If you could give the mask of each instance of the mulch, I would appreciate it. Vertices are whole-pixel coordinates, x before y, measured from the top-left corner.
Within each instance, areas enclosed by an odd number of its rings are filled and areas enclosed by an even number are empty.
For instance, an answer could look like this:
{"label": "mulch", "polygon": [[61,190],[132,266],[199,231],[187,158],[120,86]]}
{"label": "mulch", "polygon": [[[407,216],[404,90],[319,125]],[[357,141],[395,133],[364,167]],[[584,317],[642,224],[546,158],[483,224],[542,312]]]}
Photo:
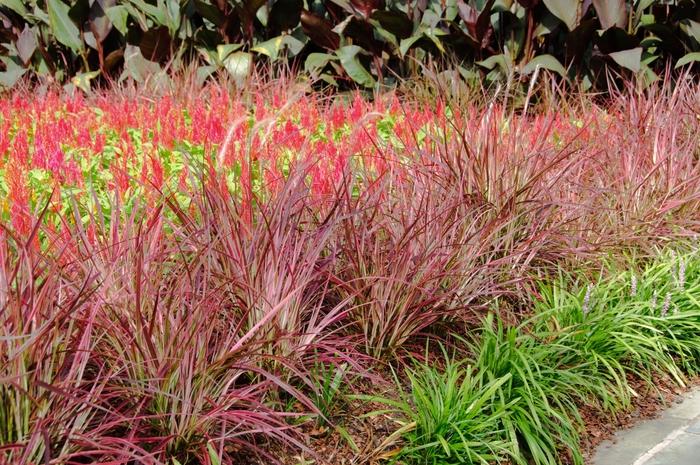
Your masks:
{"label": "mulch", "polygon": [[629,377],[628,381],[637,394],[632,399],[630,408],[615,415],[602,411],[598,407],[586,405],[580,406],[580,410],[585,426],[581,441],[581,448],[587,463],[591,459],[596,447],[604,441],[612,438],[617,431],[629,428],[644,420],[651,419],[659,416],[661,412],[673,404],[682,401],[683,395],[693,387],[700,385],[700,377],[691,378],[684,387],[680,386],[669,377],[656,376],[653,380],[652,386],[635,377]]}
{"label": "mulch", "polygon": [[[280,449],[271,452],[284,465],[376,465],[384,464],[399,451],[400,442],[390,437],[400,426],[389,414],[367,415],[371,412],[386,409],[384,405],[358,401],[345,402],[338,416],[330,419],[332,424],[321,425],[311,420],[301,426],[304,441],[312,453],[292,452]],[[685,393],[695,386],[700,386],[700,377],[689,380],[684,388],[668,377],[656,376],[651,386],[640,379],[630,376],[627,381],[637,394],[633,396],[629,408],[614,415],[596,405],[580,405],[579,409],[583,420],[585,433],[581,434],[581,449],[587,464],[590,460],[597,446],[604,441],[612,438],[616,432],[633,426],[643,420],[654,418],[671,405],[682,400]],[[373,394],[392,398],[397,394],[391,383],[378,383],[360,383],[360,394]],[[342,434],[334,428],[333,424],[341,426],[346,433]],[[352,437],[353,445],[348,441],[347,436]]]}

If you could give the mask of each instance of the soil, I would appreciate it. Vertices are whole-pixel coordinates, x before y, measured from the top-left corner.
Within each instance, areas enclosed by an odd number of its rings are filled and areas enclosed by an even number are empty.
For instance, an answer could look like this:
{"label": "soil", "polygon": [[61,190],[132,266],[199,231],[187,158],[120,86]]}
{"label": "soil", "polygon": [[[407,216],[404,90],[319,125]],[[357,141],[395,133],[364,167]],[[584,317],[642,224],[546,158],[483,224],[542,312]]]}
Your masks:
{"label": "soil", "polygon": [[[400,443],[390,435],[400,427],[389,414],[381,414],[374,416],[366,416],[369,412],[386,409],[383,405],[358,401],[345,404],[343,415],[331,419],[335,425],[339,426],[347,433],[341,433],[330,424],[320,425],[309,422],[304,428],[305,442],[316,455],[297,453],[289,456],[280,450],[278,456],[285,465],[379,465],[383,463],[399,450]],[[596,447],[603,441],[611,438],[617,431],[630,427],[643,420],[653,418],[670,405],[681,400],[683,394],[693,387],[700,385],[700,377],[690,380],[685,387],[681,387],[668,377],[658,377],[653,380],[653,388],[639,378],[630,378],[629,383],[638,394],[632,398],[630,409],[613,415],[593,405],[580,405],[580,412],[584,422],[584,432],[581,439],[581,448],[585,459],[588,463]],[[396,396],[391,391],[390,385],[380,387],[381,395],[388,397]],[[368,393],[372,391],[376,394],[378,386],[374,384],[365,386]],[[352,447],[346,437],[351,437],[356,447]]]}
{"label": "soil", "polygon": [[[400,450],[400,439],[391,436],[402,426],[395,421],[396,416],[388,413],[370,414],[387,410],[387,405],[359,400],[349,400],[337,406],[337,414],[329,419],[330,423],[320,424],[311,420],[302,425],[303,442],[311,452],[305,453],[280,449],[271,451],[271,455],[285,465],[382,465]],[[584,423],[580,446],[586,463],[589,463],[596,448],[600,443],[612,437],[617,431],[628,428],[643,420],[656,417],[673,403],[681,401],[683,395],[693,387],[700,386],[700,376],[687,381],[684,388],[667,376],[655,376],[651,385],[638,378],[628,376],[628,383],[638,395],[632,397],[630,406],[627,410],[613,414],[595,405],[579,405],[579,411]],[[370,395],[392,399],[398,398],[395,385],[391,382],[392,374],[388,369],[370,382],[366,380],[354,383],[354,395]],[[257,464],[269,464],[269,460],[250,462]],[[432,360],[441,360],[438,356]]]}
{"label": "soil", "polygon": [[[344,402],[338,409],[343,413],[329,418],[330,422],[323,424],[308,422],[303,429],[303,433],[310,449],[315,453],[315,457],[310,454],[298,454],[283,462],[286,465],[379,465],[399,450],[397,440],[392,441],[390,435],[400,427],[389,413],[369,414],[388,410],[386,405],[362,400]],[[374,383],[361,382],[357,384],[355,395],[369,395],[388,398],[396,398],[395,386],[391,383],[386,383],[375,380]]]}

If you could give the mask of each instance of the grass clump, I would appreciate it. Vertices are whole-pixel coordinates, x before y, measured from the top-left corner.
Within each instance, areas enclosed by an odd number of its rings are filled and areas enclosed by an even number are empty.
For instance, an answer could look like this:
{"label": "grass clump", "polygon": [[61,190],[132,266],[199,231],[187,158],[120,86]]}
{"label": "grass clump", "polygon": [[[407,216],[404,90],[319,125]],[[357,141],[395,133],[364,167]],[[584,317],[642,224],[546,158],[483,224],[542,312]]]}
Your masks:
{"label": "grass clump", "polygon": [[558,355],[561,349],[557,344],[542,344],[522,326],[506,328],[502,322],[490,316],[484,322],[482,331],[467,344],[473,356],[480,384],[485,385],[495,379],[510,378],[499,390],[491,405],[493,409],[506,409],[508,414],[501,417],[502,429],[513,447],[511,454],[518,463],[552,464],[558,461],[558,451],[565,449],[571,454],[574,463],[584,463],[578,450],[580,418],[575,403],[577,390],[571,389],[577,386],[586,390],[593,389],[591,380],[575,366],[566,366],[560,363]]}
{"label": "grass clump", "polygon": [[442,369],[422,362],[406,372],[408,386],[404,389],[397,379],[398,399],[371,397],[365,399],[385,404],[391,412],[400,414],[403,418],[400,428],[393,434],[403,437],[405,444],[392,460],[408,463],[425,464],[491,463],[507,460],[513,448],[503,431],[503,417],[508,414],[511,404],[498,404],[495,409],[491,405],[496,394],[511,378],[510,374],[484,382],[476,373],[474,367],[463,361],[455,361],[443,349],[444,359]]}
{"label": "grass clump", "polygon": [[[661,254],[638,271],[617,271],[610,266],[594,285],[577,286],[576,276],[561,274],[559,280],[542,285],[534,314],[517,326],[507,326],[497,314],[489,314],[478,329],[466,337],[455,336],[468,355],[459,361],[445,356],[444,368],[438,369],[429,361],[407,372],[407,390],[397,381],[400,400],[379,399],[401,417],[401,427],[394,433],[406,443],[394,459],[411,464],[490,463],[503,460],[521,464],[555,465],[565,463],[584,464],[580,439],[585,427],[581,412],[582,405],[591,405],[612,415],[629,408],[633,398],[642,394],[633,387],[632,380],[640,381],[652,391],[658,377],[667,377],[684,386],[688,376],[696,374],[699,366],[700,292],[697,250],[682,254]],[[660,293],[672,296],[666,303],[649,298]]]}

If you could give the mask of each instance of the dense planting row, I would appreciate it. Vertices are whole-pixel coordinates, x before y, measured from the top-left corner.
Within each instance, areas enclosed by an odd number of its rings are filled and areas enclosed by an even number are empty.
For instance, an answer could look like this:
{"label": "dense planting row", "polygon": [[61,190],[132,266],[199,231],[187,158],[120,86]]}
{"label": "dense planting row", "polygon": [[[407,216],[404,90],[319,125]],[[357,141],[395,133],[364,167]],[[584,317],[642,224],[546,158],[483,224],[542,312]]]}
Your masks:
{"label": "dense planting row", "polygon": [[432,363],[422,362],[408,372],[408,389],[401,392],[399,400],[360,396],[388,405],[402,422],[399,430],[405,442],[396,454],[407,463],[481,463],[513,460],[517,463],[583,463],[579,447],[580,435],[586,436],[579,407],[593,405],[612,416],[628,407],[631,397],[650,394],[636,391],[630,381],[641,378],[648,389],[661,377],[671,377],[682,385],[686,375],[696,375],[700,366],[700,299],[698,248],[696,243],[693,251],[679,255],[673,250],[658,257],[640,271],[619,271],[608,269],[600,281],[583,285],[587,279],[562,278],[541,287],[542,298],[535,302],[535,314],[518,326],[506,327],[493,313],[485,319],[482,327],[459,339],[454,346],[468,353],[460,360],[445,353],[445,367],[435,368]]}
{"label": "dense planting row", "polygon": [[[628,375],[648,382],[655,376],[669,376],[679,382],[697,369],[700,286],[695,243],[647,263],[660,243],[695,237],[699,220],[698,109],[700,91],[686,83],[676,89],[654,88],[643,94],[617,96],[604,108],[585,98],[531,114],[510,111],[506,102],[483,105],[455,94],[448,105],[409,96],[329,103],[279,86],[259,90],[251,100],[214,87],[150,100],[137,93],[78,99],[53,94],[26,99],[17,94],[1,101],[0,187],[4,201],[0,234],[0,380],[0,451],[9,462],[215,463],[341,461],[339,456],[323,457],[329,447],[362,462],[393,458],[408,463],[476,463],[499,459],[546,464],[580,460],[578,405],[589,404],[612,412],[627,407],[633,394]],[[604,256],[611,262],[596,280]]]}
{"label": "dense planting row", "polygon": [[307,2],[299,0],[131,0],[125,1],[5,0],[0,3],[0,41],[5,45],[0,51],[0,87],[10,88],[24,77],[40,80],[53,80],[86,90],[96,81],[162,78],[164,68],[179,70],[190,65],[201,81],[219,72],[243,83],[255,67],[273,69],[288,66],[335,86],[355,85],[370,88],[395,82],[397,77],[411,77],[438,62],[451,62],[456,68],[454,78],[475,82],[510,82],[531,75],[539,66],[583,86],[605,88],[610,75],[619,73],[649,86],[668,65],[678,67],[693,65],[700,60],[700,6],[694,1],[671,2],[666,0],[541,0],[516,1],[510,0],[320,0]]}
{"label": "dense planting row", "polygon": [[152,98],[127,92],[94,97],[46,95],[38,99],[21,93],[0,100],[0,190],[9,200],[2,205],[3,220],[12,220],[17,230],[26,235],[33,214],[53,194],[52,209],[67,205],[75,195],[80,205],[94,194],[105,206],[117,196],[126,203],[144,194],[151,206],[159,202],[160,194],[190,188],[209,170],[224,176],[233,194],[245,202],[255,196],[267,200],[295,166],[304,171],[313,197],[334,196],[345,186],[343,178],[362,186],[390,177],[392,186],[408,175],[447,176],[450,183],[461,183],[465,194],[498,210],[510,201],[512,206],[527,204],[530,198],[556,208],[559,218],[578,222],[582,238],[595,233],[593,240],[610,239],[607,234],[677,232],[696,220],[683,212],[696,204],[698,101],[696,88],[684,85],[673,91],[657,88],[642,96],[615,98],[610,106],[600,107],[588,101],[523,116],[504,109],[502,105],[485,105],[472,98],[456,99],[450,105],[384,95],[370,103],[356,96],[350,103],[333,103],[285,85],[243,96],[215,86],[200,90],[186,89],[178,94]]}

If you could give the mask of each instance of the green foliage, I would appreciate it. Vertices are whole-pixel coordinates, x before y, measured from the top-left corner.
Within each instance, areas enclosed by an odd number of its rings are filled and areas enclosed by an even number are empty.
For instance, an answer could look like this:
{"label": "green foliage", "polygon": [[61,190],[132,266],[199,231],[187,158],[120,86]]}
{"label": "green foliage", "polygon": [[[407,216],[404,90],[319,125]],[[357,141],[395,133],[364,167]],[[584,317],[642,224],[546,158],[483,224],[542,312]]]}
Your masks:
{"label": "green foliage", "polygon": [[445,465],[463,463],[486,464],[506,460],[512,447],[504,437],[501,420],[512,405],[498,404],[495,408],[489,407],[495,395],[511,378],[510,373],[484,383],[475,375],[473,367],[453,360],[445,352],[444,369],[439,369],[427,364],[421,364],[407,372],[410,387],[405,392],[398,381],[400,400],[371,397],[367,399],[388,405],[391,411],[401,414],[405,420],[398,432],[407,443],[396,458],[403,463],[438,464]]}
{"label": "green foliage", "polygon": [[485,319],[481,328],[463,340],[471,356],[458,363],[446,356],[443,370],[426,364],[408,372],[409,391],[404,393],[397,378],[400,400],[369,398],[392,407],[391,411],[401,416],[401,425],[394,434],[406,441],[398,457],[408,464],[483,463],[508,458],[519,464],[541,464],[584,463],[578,442],[583,425],[579,410],[581,405],[597,406],[612,415],[630,406],[630,397],[641,395],[629,383],[633,376],[644,381],[653,390],[654,376],[669,376],[682,386],[687,374],[697,374],[700,361],[700,265],[698,250],[683,254],[667,253],[650,262],[641,272],[628,270],[619,272],[613,267],[594,285],[587,285],[578,291],[566,291],[575,284],[571,276],[562,276],[558,282],[543,285],[534,315],[518,326],[508,327],[492,314]]}
{"label": "green foliage", "polygon": [[309,397],[322,416],[319,422],[326,423],[330,417],[337,413],[338,406],[347,386],[348,370],[348,364],[344,363],[339,365],[316,360],[309,372],[310,377],[315,388]]}
{"label": "green foliage", "polygon": [[597,381],[588,378],[573,366],[563,367],[558,361],[561,347],[555,344],[542,344],[537,339],[526,333],[524,328],[505,328],[500,320],[495,324],[490,316],[484,323],[483,330],[470,346],[475,358],[474,362],[482,384],[510,375],[509,379],[498,392],[490,407],[496,409],[507,408],[509,414],[502,419],[502,427],[514,447],[513,454],[518,463],[528,463],[543,464],[559,464],[559,450],[563,448],[571,453],[574,463],[582,464],[583,460],[578,448],[578,428],[579,420],[572,388],[584,386],[584,392],[590,389],[587,385]]}
{"label": "green foliage", "polygon": [[488,82],[528,75],[539,67],[555,72],[565,79],[580,79],[585,87],[604,84],[608,68],[646,83],[652,82],[669,61],[676,67],[695,65],[700,49],[700,8],[694,0],[669,4],[662,0],[631,1],[625,0],[584,2],[573,0],[483,0],[458,0],[417,2],[408,0],[173,0],[45,0],[0,0],[1,86],[10,87],[30,70],[36,76],[54,75],[59,81],[78,75],[77,87],[86,88],[97,75],[141,80],[155,72],[193,62],[199,67],[197,74],[203,80],[217,70],[230,73],[239,84],[248,76],[257,62],[287,63],[331,84],[351,84],[368,87],[416,72],[424,60],[454,63],[464,75],[482,75]]}

